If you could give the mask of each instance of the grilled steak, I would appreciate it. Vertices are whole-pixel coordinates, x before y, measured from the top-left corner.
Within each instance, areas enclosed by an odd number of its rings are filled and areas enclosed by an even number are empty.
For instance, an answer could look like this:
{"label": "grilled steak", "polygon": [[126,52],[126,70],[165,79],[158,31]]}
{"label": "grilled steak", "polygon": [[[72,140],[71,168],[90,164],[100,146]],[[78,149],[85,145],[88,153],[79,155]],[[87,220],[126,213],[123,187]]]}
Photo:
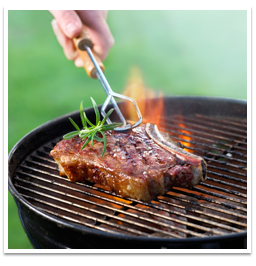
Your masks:
{"label": "grilled steak", "polygon": [[191,187],[206,179],[205,167],[202,163],[202,159],[191,158],[186,154],[182,157],[163,148],[148,136],[145,126],[140,126],[127,133],[120,133],[112,131],[106,132],[107,144],[107,148],[104,156],[101,156],[103,148],[103,143],[95,141],[93,149],[90,142],[82,151],[81,148],[84,142],[78,137],[67,140],[63,140],[58,142],[50,154],[55,160],[59,167],[60,175],[67,175],[71,182],[88,180],[108,187],[112,191],[124,197],[129,197],[145,201],[149,201],[166,192],[173,186],[186,187]]}

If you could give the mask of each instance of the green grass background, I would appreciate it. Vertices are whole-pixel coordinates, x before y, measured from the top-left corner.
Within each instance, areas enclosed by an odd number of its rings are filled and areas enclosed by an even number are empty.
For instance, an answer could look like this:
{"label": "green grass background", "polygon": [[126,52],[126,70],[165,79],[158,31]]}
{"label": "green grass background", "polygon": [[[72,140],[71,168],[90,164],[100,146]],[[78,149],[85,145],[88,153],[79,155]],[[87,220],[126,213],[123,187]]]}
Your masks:
{"label": "green grass background", "polygon": [[[108,23],[115,39],[115,43],[104,63],[106,69],[105,74],[113,90],[117,92],[122,92],[126,86],[132,67],[137,66],[141,71],[145,86],[168,95],[193,95],[247,99],[247,20],[246,11],[109,11],[108,18]],[[94,98],[98,104],[102,104],[106,97],[98,81],[90,79],[86,74],[83,68],[76,68],[72,62],[66,59],[52,31],[50,22],[53,16],[47,11],[8,11],[8,152],[26,134],[43,123],[62,115],[79,109],[80,102],[84,100],[84,107],[91,107],[90,96]],[[12,197],[9,192],[8,197],[8,249],[28,249],[32,248],[24,232],[18,217],[17,208]]]}

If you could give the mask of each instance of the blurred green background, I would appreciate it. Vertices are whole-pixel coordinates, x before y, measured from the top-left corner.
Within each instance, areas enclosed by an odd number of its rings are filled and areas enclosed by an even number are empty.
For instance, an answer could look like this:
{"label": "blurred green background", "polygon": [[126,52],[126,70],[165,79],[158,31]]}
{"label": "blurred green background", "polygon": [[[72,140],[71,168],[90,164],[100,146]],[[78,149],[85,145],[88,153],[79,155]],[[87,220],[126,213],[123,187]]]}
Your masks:
{"label": "blurred green background", "polygon": [[[117,92],[123,92],[134,66],[140,69],[145,86],[165,95],[195,95],[247,99],[247,16],[246,11],[108,11],[108,24],[116,41],[104,63],[106,69],[105,74],[113,90]],[[26,134],[43,123],[62,115],[79,109],[79,104],[83,99],[85,108],[91,106],[90,95],[94,98],[98,104],[102,104],[106,97],[98,81],[90,79],[86,74],[83,68],[76,68],[73,62],[66,59],[52,31],[51,24],[52,15],[47,11],[8,11],[8,152]],[[27,249],[32,248],[24,232],[18,217],[17,208],[10,193],[8,197],[8,249]]]}

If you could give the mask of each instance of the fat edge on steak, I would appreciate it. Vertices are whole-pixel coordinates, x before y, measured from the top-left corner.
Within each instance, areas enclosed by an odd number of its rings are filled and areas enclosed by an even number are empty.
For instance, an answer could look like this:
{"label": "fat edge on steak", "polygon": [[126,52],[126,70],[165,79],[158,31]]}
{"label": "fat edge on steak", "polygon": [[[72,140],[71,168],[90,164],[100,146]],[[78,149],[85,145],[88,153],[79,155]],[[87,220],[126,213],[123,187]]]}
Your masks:
{"label": "fat edge on steak", "polygon": [[165,194],[172,186],[181,187],[192,187],[206,179],[206,162],[200,157],[185,151],[179,147],[169,138],[168,134],[160,133],[156,126],[148,123],[146,126],[140,126],[127,133],[120,133],[112,131],[106,132],[107,142],[107,148],[104,156],[101,156],[103,147],[103,143],[95,141],[93,149],[90,142],[82,151],[83,141],[78,137],[58,142],[50,154],[56,162],[59,169],[60,175],[68,177],[70,181],[74,182],[87,180],[104,186],[117,194],[125,198],[133,198],[145,201],[152,201],[155,197]]}

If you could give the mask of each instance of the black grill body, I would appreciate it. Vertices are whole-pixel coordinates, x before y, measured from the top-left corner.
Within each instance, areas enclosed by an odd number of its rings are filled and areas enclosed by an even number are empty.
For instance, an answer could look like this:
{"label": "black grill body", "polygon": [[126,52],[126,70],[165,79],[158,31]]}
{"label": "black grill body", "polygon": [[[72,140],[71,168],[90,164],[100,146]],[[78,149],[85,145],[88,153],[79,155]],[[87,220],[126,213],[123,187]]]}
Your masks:
{"label": "black grill body", "polygon": [[[16,144],[9,155],[9,190],[13,196],[18,207],[19,216],[25,231],[34,248],[111,249],[159,249],[163,248],[178,249],[247,249],[246,210],[246,165],[247,157],[246,144],[247,140],[246,135],[247,101],[228,99],[193,97],[164,97],[165,114],[162,119],[164,125],[169,124],[168,131],[175,140],[182,141],[184,147],[198,155],[203,156],[209,165],[208,170],[208,179],[205,185],[197,186],[190,190],[185,190],[174,188],[165,195],[149,203],[145,203],[130,199],[124,200],[116,195],[92,183],[74,184],[64,178],[58,179],[57,174],[57,166],[47,158],[49,151],[62,136],[73,129],[68,117],[72,117],[76,123],[80,125],[79,112],[68,114],[46,123],[29,133]],[[90,120],[94,121],[94,110],[88,107],[85,111]],[[228,121],[216,129],[212,125],[221,120]],[[102,206],[90,204],[94,197],[100,201]],[[77,206],[83,205],[83,201],[86,209],[81,208],[82,218],[77,211]],[[208,133],[204,128],[204,124],[210,127],[212,133]],[[163,216],[170,209],[168,219]],[[60,194],[56,194],[56,187],[60,190]],[[81,199],[75,198],[83,192]],[[180,124],[186,124],[185,131]],[[223,133],[228,131],[226,127],[230,127],[230,133]],[[68,190],[71,186],[75,193]],[[165,229],[162,223],[166,225],[169,230]]]}

